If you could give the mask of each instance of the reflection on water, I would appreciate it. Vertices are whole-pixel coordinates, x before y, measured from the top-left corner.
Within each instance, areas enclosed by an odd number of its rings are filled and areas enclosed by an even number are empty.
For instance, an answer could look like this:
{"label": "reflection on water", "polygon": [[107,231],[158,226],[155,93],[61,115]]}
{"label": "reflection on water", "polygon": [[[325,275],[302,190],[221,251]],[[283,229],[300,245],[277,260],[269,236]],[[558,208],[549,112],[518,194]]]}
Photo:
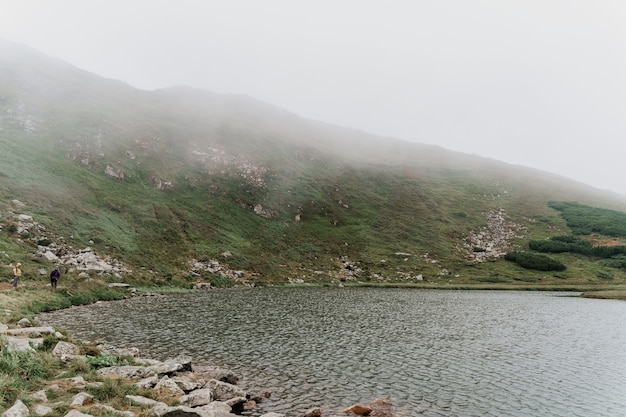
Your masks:
{"label": "reflection on water", "polygon": [[62,310],[42,316],[43,321],[71,330],[78,338],[103,340],[118,346],[137,346],[148,356],[165,359],[185,352],[196,360],[229,367],[244,377],[242,385],[247,388],[272,388],[274,400],[262,410],[292,413],[316,406],[339,408],[381,397],[392,397],[401,408],[414,416],[626,416],[626,302],[572,298],[553,293],[452,291],[348,288],[306,289],[284,288],[213,291],[195,295],[137,299]]}

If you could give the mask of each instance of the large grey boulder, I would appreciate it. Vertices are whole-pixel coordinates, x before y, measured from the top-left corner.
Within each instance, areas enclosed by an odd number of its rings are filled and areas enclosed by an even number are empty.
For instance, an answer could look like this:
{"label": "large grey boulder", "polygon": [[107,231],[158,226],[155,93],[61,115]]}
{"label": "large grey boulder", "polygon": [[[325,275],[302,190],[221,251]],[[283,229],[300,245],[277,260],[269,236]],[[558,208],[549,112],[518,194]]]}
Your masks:
{"label": "large grey boulder", "polygon": [[188,356],[182,355],[173,359],[169,359],[165,361],[148,367],[156,373],[160,375],[172,375],[176,372],[187,372],[192,370],[192,358]]}
{"label": "large grey boulder", "polygon": [[35,348],[39,347],[43,342],[43,338],[35,338],[31,339],[27,338],[10,336],[6,336],[7,341],[9,350],[20,351],[35,351]]}
{"label": "large grey boulder", "polygon": [[53,356],[61,357],[64,355],[80,355],[80,348],[76,345],[72,343],[62,341],[58,341],[56,345],[52,352]]}
{"label": "large grey boulder", "polygon": [[211,380],[203,387],[209,389],[212,391],[214,399],[218,401],[225,401],[233,398],[240,397],[247,397],[247,393],[240,388],[234,385],[224,382],[216,380]]}
{"label": "large grey boulder", "polygon": [[126,398],[132,402],[134,404],[141,406],[150,406],[155,407],[153,406],[161,405],[165,406],[167,405],[163,403],[146,397],[134,395],[126,395]]}
{"label": "large grey boulder", "polygon": [[74,408],[75,407],[80,407],[86,405],[92,404],[94,399],[92,395],[85,392],[81,392],[72,397],[72,401],[70,405],[70,407]]}
{"label": "large grey boulder", "polygon": [[199,366],[194,366],[193,372],[207,381],[213,379],[235,385],[239,382],[239,377],[232,371],[228,369],[215,366],[210,366],[203,365]]}
{"label": "large grey boulder", "polygon": [[156,375],[156,372],[146,367],[140,366],[117,366],[113,367],[108,367],[99,369],[96,373],[101,376],[116,378],[135,379],[137,380],[146,378],[151,376]]}
{"label": "large grey boulder", "polygon": [[53,327],[47,326],[42,327],[28,327],[11,329],[7,329],[6,334],[12,336],[25,336],[35,338],[41,337],[47,335],[54,335],[55,331]]}
{"label": "large grey boulder", "polygon": [[12,407],[5,411],[2,415],[2,417],[27,417],[30,413],[29,409],[27,407],[21,400],[17,400]]}
{"label": "large grey boulder", "polygon": [[50,414],[54,411],[53,410],[52,408],[41,404],[35,404],[32,408],[32,414],[34,414],[38,416],[45,416]]}
{"label": "large grey boulder", "polygon": [[173,381],[166,376],[165,376],[155,385],[154,390],[157,394],[159,398],[179,398],[185,395],[185,392]]}
{"label": "large grey boulder", "polygon": [[208,389],[198,389],[191,392],[185,395],[179,399],[179,403],[184,406],[193,407],[191,408],[205,405],[211,403],[213,397],[212,390],[207,388]]}

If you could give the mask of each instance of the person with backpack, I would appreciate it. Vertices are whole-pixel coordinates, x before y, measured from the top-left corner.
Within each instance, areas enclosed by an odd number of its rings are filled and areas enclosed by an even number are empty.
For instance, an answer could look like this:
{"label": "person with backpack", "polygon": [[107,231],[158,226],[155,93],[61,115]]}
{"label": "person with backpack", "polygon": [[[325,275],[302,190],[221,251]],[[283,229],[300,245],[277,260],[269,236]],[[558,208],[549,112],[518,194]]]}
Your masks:
{"label": "person with backpack", "polygon": [[22,275],[21,267],[21,263],[18,262],[13,269],[13,273],[14,277],[13,276],[12,287],[15,289],[17,289],[18,282],[20,278]]}
{"label": "person with backpack", "polygon": [[54,268],[54,269],[50,274],[51,287],[55,290],[57,286],[57,282],[60,277],[60,273],[59,268],[58,266]]}

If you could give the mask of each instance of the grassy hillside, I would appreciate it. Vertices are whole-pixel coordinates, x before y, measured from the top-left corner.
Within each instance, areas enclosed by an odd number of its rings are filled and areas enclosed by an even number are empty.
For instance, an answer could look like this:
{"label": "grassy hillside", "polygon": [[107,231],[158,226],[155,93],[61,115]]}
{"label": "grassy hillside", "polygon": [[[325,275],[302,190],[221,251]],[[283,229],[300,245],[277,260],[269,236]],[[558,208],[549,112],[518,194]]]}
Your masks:
{"label": "grassy hillside", "polygon": [[[118,259],[130,272],[101,274],[104,280],[148,281],[156,283],[209,281],[219,285],[292,281],[315,282],[345,281],[457,283],[510,282],[514,283],[616,285],[624,282],[624,271],[588,256],[566,252],[551,255],[567,266],[566,271],[535,271],[504,260],[504,252],[528,250],[528,241],[573,233],[562,213],[547,204],[551,201],[573,202],[620,211],[626,207],[625,199],[546,173],[424,145],[380,137],[304,119],[283,110],[245,97],[219,95],[183,87],[152,92],[140,91],[115,81],[103,79],[20,46],[0,42],[0,249],[5,265],[21,260],[30,275],[53,264],[37,255],[47,248],[59,256],[89,247],[101,257]],[[18,214],[32,215],[31,225],[25,228]],[[67,265],[68,273],[77,275],[81,269]]]}

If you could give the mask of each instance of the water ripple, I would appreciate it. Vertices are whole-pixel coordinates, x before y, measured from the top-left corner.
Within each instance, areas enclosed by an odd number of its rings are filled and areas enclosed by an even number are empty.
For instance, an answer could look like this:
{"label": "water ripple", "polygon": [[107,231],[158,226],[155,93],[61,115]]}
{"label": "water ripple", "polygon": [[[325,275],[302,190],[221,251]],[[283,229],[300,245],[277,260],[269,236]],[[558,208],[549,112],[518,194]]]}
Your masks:
{"label": "water ripple", "polygon": [[415,416],[585,416],[612,417],[626,414],[626,303],[606,300],[588,300],[543,293],[344,289],[278,289],[215,291],[197,295],[138,299],[62,310],[42,316],[43,321],[68,329],[81,338],[103,340],[113,344],[138,347],[148,355],[164,359],[184,352],[203,362],[230,367],[244,376],[242,383],[247,388],[261,387],[273,389],[273,399],[262,411],[295,412],[317,406],[340,408],[379,397],[391,397],[409,414]]}

